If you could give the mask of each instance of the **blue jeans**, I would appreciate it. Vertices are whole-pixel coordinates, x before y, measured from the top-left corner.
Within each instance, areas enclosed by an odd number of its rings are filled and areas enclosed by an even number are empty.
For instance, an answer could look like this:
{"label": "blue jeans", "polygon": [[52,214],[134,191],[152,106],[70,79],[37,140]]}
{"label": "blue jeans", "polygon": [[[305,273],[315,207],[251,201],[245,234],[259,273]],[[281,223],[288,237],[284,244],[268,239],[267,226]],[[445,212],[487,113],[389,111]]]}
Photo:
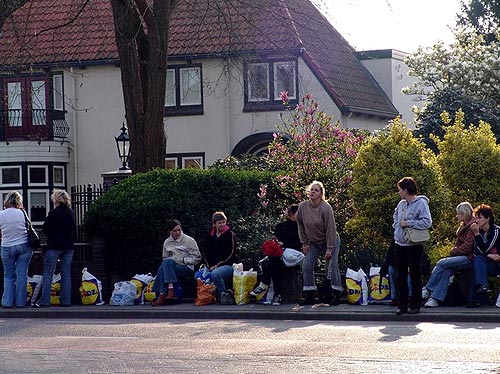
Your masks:
{"label": "blue jeans", "polygon": [[470,301],[475,302],[486,302],[486,295],[477,295],[475,291],[479,286],[484,285],[488,286],[488,275],[496,275],[500,274],[500,263],[492,261],[486,257],[482,256],[475,256],[473,262],[473,266],[474,270],[473,279],[470,295]]}
{"label": "blue jeans", "polygon": [[453,275],[456,270],[460,270],[467,269],[472,267],[472,261],[466,256],[461,255],[461,256],[446,257],[438,261],[431,274],[431,276],[425,287],[430,291],[431,297],[441,302],[445,300],[449,283],[450,276]]}
{"label": "blue jeans", "polygon": [[61,305],[71,305],[71,266],[73,255],[73,250],[54,250],[48,249],[45,253],[44,258],[43,279],[41,297],[39,301],[40,305],[48,306],[50,303],[52,280],[58,259],[60,259],[60,272],[61,278],[60,301]]}
{"label": "blue jeans", "polygon": [[[308,253],[306,254],[302,264],[303,278],[303,291],[316,291],[317,287],[315,283],[314,270],[320,255],[324,255],[326,251],[326,248],[322,248],[314,243],[310,243],[310,248]],[[331,280],[331,286],[333,290],[343,291],[343,287],[341,282],[341,278],[338,261],[339,249],[340,245],[340,241],[337,237],[337,247],[333,250],[331,259],[329,260],[326,277]]]}
{"label": "blue jeans", "polygon": [[233,269],[232,266],[226,265],[222,265],[217,268],[211,272],[211,278],[212,282],[216,285],[217,291],[217,296],[219,299],[222,292],[226,290],[226,284],[231,286],[228,288],[232,288]]}
{"label": "blue jeans", "polygon": [[7,247],[3,246],[1,248],[1,254],[4,270],[4,290],[2,298],[2,306],[9,307],[15,306],[21,308],[26,306],[27,300],[27,278],[28,268],[32,255],[32,250],[27,243]]}
{"label": "blue jeans", "polygon": [[167,283],[177,283],[179,278],[193,275],[193,271],[186,265],[177,264],[176,262],[168,258],[163,261],[158,270],[152,289],[152,291],[161,293],[166,295],[167,291]]}

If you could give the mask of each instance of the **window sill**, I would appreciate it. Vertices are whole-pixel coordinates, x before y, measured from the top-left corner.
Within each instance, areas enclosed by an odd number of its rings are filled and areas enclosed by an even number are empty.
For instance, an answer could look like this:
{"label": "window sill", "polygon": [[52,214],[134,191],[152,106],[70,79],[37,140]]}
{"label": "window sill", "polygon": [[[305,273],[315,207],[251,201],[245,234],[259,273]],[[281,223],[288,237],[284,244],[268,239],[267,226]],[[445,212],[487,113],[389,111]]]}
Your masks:
{"label": "window sill", "polygon": [[[243,109],[243,112],[254,112],[275,111],[284,111],[288,108],[280,101],[273,101],[271,102],[245,102]],[[288,106],[295,107],[299,101],[295,100],[291,100],[288,104]]]}
{"label": "window sill", "polygon": [[176,107],[165,107],[164,110],[164,116],[170,116],[168,117],[177,116],[201,115],[205,114],[204,113],[203,107],[201,104],[200,106],[196,106]]}

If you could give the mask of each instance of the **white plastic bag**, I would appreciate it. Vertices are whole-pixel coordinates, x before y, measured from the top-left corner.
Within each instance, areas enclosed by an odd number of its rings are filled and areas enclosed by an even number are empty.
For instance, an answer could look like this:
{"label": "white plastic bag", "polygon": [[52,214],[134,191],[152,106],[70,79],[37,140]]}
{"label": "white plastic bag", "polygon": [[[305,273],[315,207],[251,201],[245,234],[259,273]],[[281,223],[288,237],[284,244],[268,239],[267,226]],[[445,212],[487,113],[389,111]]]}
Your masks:
{"label": "white plastic bag", "polygon": [[32,306],[36,301],[40,292],[43,279],[43,275],[33,275],[33,277],[28,276],[27,281],[27,303]]}
{"label": "white plastic bag", "polygon": [[109,305],[120,306],[130,306],[134,305],[134,303],[136,296],[137,288],[135,284],[131,282],[127,281],[119,282],[114,284],[114,289],[110,301]]}
{"label": "white plastic bag", "polygon": [[500,308],[500,292],[499,294],[496,301],[495,306],[499,308]]}
{"label": "white plastic bag", "polygon": [[61,275],[59,274],[54,274],[52,278],[50,301],[51,306],[52,305],[60,305],[60,300],[61,280]]}
{"label": "white plastic bag", "polygon": [[346,277],[347,299],[349,304],[368,305],[368,286],[367,277],[362,269],[355,271],[349,268],[348,268],[346,272]]}
{"label": "white plastic bag", "polygon": [[82,283],[80,289],[81,300],[83,305],[104,305],[104,302],[102,298],[102,284],[97,278],[87,271],[87,268],[83,268],[82,273]]}
{"label": "white plastic bag", "polygon": [[284,248],[282,259],[286,267],[291,267],[299,265],[303,260],[305,256],[302,252],[296,250],[291,248]]}

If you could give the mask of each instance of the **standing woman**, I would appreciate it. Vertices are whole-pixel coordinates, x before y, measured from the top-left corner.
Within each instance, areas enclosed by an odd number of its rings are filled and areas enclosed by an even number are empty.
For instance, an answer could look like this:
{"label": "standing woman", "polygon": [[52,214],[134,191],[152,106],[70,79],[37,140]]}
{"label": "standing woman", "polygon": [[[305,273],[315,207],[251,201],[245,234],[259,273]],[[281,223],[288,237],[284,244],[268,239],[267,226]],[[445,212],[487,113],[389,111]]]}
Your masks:
{"label": "standing woman", "polygon": [[314,181],[305,189],[310,199],[300,203],[297,213],[297,221],[299,233],[299,237],[302,244],[302,250],[305,256],[302,267],[304,281],[303,286],[304,300],[299,303],[302,305],[310,305],[315,303],[315,293],[317,289],[315,282],[314,271],[317,261],[320,255],[324,255],[326,260],[329,264],[327,274],[331,274],[331,285],[333,292],[333,296],[329,303],[331,305],[338,305],[340,296],[343,290],[338,262],[339,248],[339,240],[336,228],[333,209],[329,203],[325,201],[324,185],[318,181]]}
{"label": "standing woman", "polygon": [[219,301],[221,293],[232,286],[233,270],[232,265],[235,261],[235,252],[236,242],[234,233],[228,225],[226,215],[222,212],[215,212],[212,217],[212,227],[205,240],[203,252],[205,263],[211,272],[211,276],[212,282],[217,286],[217,297]]}
{"label": "standing woman", "polygon": [[74,214],[70,207],[71,199],[69,195],[66,191],[58,189],[54,189],[51,195],[51,199],[54,205],[54,209],[49,212],[42,227],[43,233],[47,235],[47,249],[45,253],[44,260],[42,291],[41,298],[34,306],[37,307],[46,307],[50,306],[50,302],[52,278],[59,258],[60,262],[61,285],[60,302],[60,306],[70,306],[71,302],[71,266],[73,255],[73,247],[75,239],[75,227]]}
{"label": "standing woman", "polygon": [[28,243],[25,214],[22,210],[22,197],[17,191],[11,191],[7,196],[4,202],[4,210],[0,212],[1,248],[1,255],[4,271],[4,290],[2,298],[2,307],[11,309],[14,305],[18,308],[24,308],[27,301],[27,278],[28,268],[32,255],[32,250]]}
{"label": "standing woman", "polygon": [[422,261],[424,243],[415,243],[407,242],[404,237],[404,233],[407,228],[412,228],[418,230],[427,230],[433,225],[428,203],[429,199],[425,196],[421,195],[417,195],[417,185],[414,179],[410,177],[405,177],[397,182],[398,192],[401,198],[396,208],[393,217],[393,221],[395,248],[395,259],[397,275],[397,285],[399,297],[399,307],[396,314],[400,315],[408,313],[408,284],[407,279],[409,270],[412,290],[409,313],[414,314],[419,314],[422,297],[421,261]]}

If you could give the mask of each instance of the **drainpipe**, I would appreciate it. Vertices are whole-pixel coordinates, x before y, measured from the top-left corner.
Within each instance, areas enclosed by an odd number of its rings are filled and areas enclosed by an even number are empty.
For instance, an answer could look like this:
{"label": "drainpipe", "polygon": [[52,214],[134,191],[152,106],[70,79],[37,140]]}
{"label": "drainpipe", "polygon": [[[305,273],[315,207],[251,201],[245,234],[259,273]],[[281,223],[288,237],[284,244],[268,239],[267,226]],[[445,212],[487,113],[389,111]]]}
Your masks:
{"label": "drainpipe", "polygon": [[74,72],[74,68],[70,66],[70,72],[72,76],[72,84],[73,106],[73,112],[72,116],[73,128],[73,133],[74,145],[69,147],[73,152],[74,158],[74,175],[75,185],[79,185],[79,177],[78,154],[78,140],[77,131],[78,127],[77,124],[78,120],[77,109],[77,96],[76,89],[77,81],[76,76]]}
{"label": "drainpipe", "polygon": [[231,92],[231,74],[232,76],[230,69],[232,68],[231,63],[231,59],[229,56],[227,62],[227,67],[228,77],[226,95],[226,111],[225,109],[226,115],[225,114],[226,119],[226,123],[227,127],[226,136],[228,155],[230,155],[232,151],[231,146],[231,104],[230,100]]}

